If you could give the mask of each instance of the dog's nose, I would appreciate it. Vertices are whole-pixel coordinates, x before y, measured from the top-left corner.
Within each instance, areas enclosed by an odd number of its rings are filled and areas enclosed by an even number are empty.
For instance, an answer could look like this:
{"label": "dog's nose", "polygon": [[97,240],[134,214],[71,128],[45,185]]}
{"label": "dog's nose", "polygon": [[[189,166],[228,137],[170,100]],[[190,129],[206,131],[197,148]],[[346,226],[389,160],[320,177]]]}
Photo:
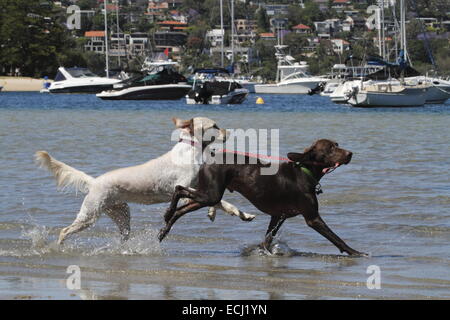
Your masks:
{"label": "dog's nose", "polygon": [[353,152],[347,151],[346,154],[348,161],[350,161],[352,157],[353,154],[351,153]]}

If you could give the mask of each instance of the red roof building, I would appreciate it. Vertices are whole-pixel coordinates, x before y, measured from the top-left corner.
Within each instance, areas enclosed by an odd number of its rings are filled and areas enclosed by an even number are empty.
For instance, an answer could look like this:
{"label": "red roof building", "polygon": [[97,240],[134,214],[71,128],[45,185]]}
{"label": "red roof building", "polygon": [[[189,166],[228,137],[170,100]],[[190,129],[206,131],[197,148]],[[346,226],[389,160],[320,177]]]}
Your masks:
{"label": "red roof building", "polygon": [[86,37],[92,38],[93,37],[105,37],[105,32],[103,31],[86,31],[84,35]]}
{"label": "red roof building", "polygon": [[312,31],[310,27],[306,25],[302,24],[299,24],[291,28],[297,33],[310,33]]}

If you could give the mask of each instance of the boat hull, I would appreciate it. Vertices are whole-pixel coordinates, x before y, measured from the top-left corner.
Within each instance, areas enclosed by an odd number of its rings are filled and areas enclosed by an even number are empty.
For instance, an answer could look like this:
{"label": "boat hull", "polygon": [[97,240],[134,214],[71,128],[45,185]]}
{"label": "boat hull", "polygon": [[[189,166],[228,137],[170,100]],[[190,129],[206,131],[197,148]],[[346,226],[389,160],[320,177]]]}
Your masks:
{"label": "boat hull", "polygon": [[301,84],[295,83],[291,83],[285,84],[281,83],[277,84],[261,84],[255,85],[255,93],[260,94],[308,94],[312,89],[316,88],[321,81],[313,81],[309,82],[302,82]]}
{"label": "boat hull", "polygon": [[401,91],[397,92],[370,92],[363,90],[353,95],[348,101],[352,106],[357,107],[367,107],[365,108],[374,107],[411,107],[424,106],[426,99],[426,93],[429,88],[405,88]]}
{"label": "boat hull", "polygon": [[450,98],[450,92],[445,91],[445,88],[441,88],[437,86],[431,86],[426,95],[426,103],[429,104],[443,104],[447,100]]}
{"label": "boat hull", "polygon": [[59,86],[61,87],[54,86],[53,88],[49,88],[48,91],[53,94],[65,93],[80,94],[78,93],[85,94],[94,94],[99,93],[106,90],[110,90],[113,89],[113,84],[98,84],[94,85],[90,85],[72,86]]}
{"label": "boat hull", "polygon": [[[247,98],[248,94],[248,90],[246,89],[237,89],[225,95],[212,95],[208,100],[206,104],[241,104]],[[186,98],[186,103],[189,104],[204,104],[206,103],[199,102],[192,98],[187,95]]]}
{"label": "boat hull", "polygon": [[175,85],[155,85],[136,87],[132,87],[120,90],[105,91],[96,95],[98,97],[104,100],[178,100],[185,96],[191,89],[191,85]]}

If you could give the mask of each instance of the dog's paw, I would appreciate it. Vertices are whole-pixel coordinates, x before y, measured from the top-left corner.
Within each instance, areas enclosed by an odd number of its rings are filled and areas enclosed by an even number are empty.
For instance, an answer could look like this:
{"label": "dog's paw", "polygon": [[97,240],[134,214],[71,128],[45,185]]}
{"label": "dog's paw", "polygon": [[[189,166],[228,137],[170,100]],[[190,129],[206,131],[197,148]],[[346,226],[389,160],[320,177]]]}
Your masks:
{"label": "dog's paw", "polygon": [[207,215],[211,222],[214,222],[215,220],[216,215],[216,211],[214,207],[210,207],[208,211],[208,214]]}
{"label": "dog's paw", "polygon": [[166,236],[168,232],[167,228],[163,227],[165,228],[162,228],[159,232],[157,237],[158,237],[159,242],[163,242],[162,241]]}
{"label": "dog's paw", "polygon": [[242,213],[242,215],[240,215],[241,220],[244,221],[249,222],[253,220],[256,216],[257,215],[248,214],[246,213]]}
{"label": "dog's paw", "polygon": [[351,251],[347,251],[348,255],[352,257],[370,257],[370,255],[366,253],[357,251],[355,250]]}

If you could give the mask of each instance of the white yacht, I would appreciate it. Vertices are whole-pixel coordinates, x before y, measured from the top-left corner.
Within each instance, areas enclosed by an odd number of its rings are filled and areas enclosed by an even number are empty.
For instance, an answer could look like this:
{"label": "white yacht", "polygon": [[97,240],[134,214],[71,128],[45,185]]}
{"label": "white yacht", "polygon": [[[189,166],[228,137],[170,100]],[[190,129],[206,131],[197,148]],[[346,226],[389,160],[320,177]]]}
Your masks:
{"label": "white yacht", "polygon": [[53,81],[47,90],[51,93],[98,93],[105,90],[109,90],[113,88],[113,85],[119,83],[122,79],[107,78],[96,75],[86,68],[68,68],[60,67],[55,78],[54,83]]}
{"label": "white yacht", "polygon": [[275,45],[276,53],[276,57],[278,62],[277,69],[277,78],[275,84],[259,84],[255,85],[255,93],[260,94],[268,93],[275,94],[308,94],[311,90],[316,88],[321,83],[329,80],[326,78],[311,76],[308,72],[308,65],[304,62],[296,62],[293,57],[284,53],[284,50],[289,46],[283,45]]}

